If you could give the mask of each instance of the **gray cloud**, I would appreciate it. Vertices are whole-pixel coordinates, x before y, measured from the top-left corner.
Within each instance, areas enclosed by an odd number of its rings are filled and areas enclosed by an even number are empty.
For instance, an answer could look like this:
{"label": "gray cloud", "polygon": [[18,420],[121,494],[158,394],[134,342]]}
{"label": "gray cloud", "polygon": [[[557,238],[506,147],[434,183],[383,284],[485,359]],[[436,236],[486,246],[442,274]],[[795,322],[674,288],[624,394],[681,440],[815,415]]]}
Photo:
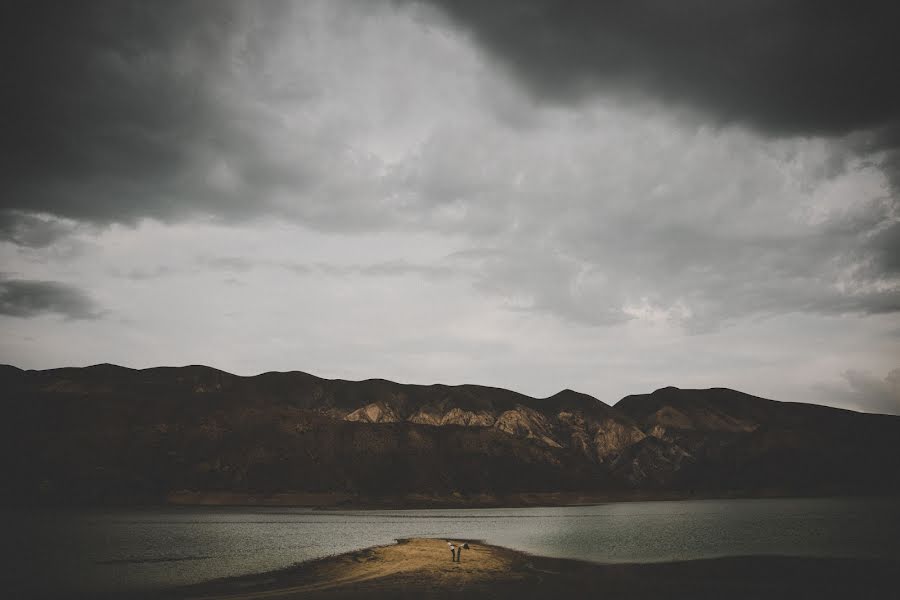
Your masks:
{"label": "gray cloud", "polygon": [[296,275],[320,274],[341,277],[361,276],[372,277],[388,277],[412,275],[430,278],[443,278],[459,274],[460,270],[457,266],[446,264],[430,264],[414,263],[403,260],[394,260],[360,264],[342,264],[321,262],[311,263],[303,263],[280,260],[254,259],[232,256],[224,257],[204,257],[197,262],[204,267],[219,269],[235,273],[243,273],[258,268],[274,268],[286,270]]}
{"label": "gray cloud", "polygon": [[398,276],[414,275],[429,278],[443,278],[458,274],[458,270],[446,265],[424,264],[411,263],[404,260],[396,260],[368,264],[340,265],[321,263],[316,264],[315,268],[320,272],[331,275],[344,276],[357,275],[373,277]]}
{"label": "gray cloud", "polygon": [[[287,219],[324,230],[356,232],[428,224],[420,206],[407,207],[382,160],[355,145],[373,126],[370,115],[356,108],[363,103],[400,105],[404,98],[368,98],[374,94],[391,94],[390,88],[371,89],[368,82],[354,83],[360,74],[393,68],[405,50],[391,47],[387,38],[373,40],[387,51],[364,54],[354,30],[366,28],[397,9],[388,4],[191,2],[177,4],[98,0],[77,8],[62,1],[15,2],[4,9],[0,62],[6,81],[0,101],[0,157],[6,167],[0,177],[0,237],[21,245],[46,245],[65,232],[33,228],[43,214],[100,225],[119,223],[134,225],[146,217],[168,222],[202,219],[233,223],[268,217]],[[405,79],[402,91],[410,90],[417,73],[395,75]],[[344,72],[356,66],[360,72],[351,76]]]}
{"label": "gray cloud", "polygon": [[49,246],[73,234],[78,228],[78,224],[70,220],[55,218],[51,216],[28,213],[24,213],[20,211],[2,211],[0,215],[0,240],[6,239],[18,245],[33,248],[40,248]]}
{"label": "gray cloud", "polygon": [[101,316],[102,312],[92,298],[79,288],[63,282],[15,279],[0,277],[0,315],[28,318],[50,313],[55,313],[71,319],[95,319]]}
{"label": "gray cloud", "polygon": [[[829,315],[891,313],[900,309],[898,203],[880,187],[897,143],[898,83],[886,74],[897,62],[889,16],[860,9],[852,16],[818,3],[634,3],[528,1],[513,3],[436,2],[534,92],[528,99],[434,10],[421,3],[180,3],[98,2],[76,8],[64,2],[15,3],[4,18],[2,65],[9,81],[2,97],[0,157],[9,166],[0,177],[0,236],[30,251],[51,245],[83,224],[206,221],[251,227],[283,219],[325,232],[422,231],[453,237],[475,250],[440,265],[421,264],[411,248],[408,259],[380,263],[276,260],[268,267],[348,276],[413,274],[438,278],[461,272],[476,288],[513,310],[545,313],[582,325],[615,325],[637,318],[667,319],[700,333],[746,317],[798,312]],[[244,256],[211,259],[205,266],[239,273],[261,264]],[[176,267],[122,269],[132,279],[159,279]],[[700,113],[687,118],[676,109],[684,104]],[[762,135],[726,124],[749,124]],[[620,103],[640,94],[649,102]]]}
{"label": "gray cloud", "polygon": [[[491,238],[492,246],[458,256],[458,260],[474,264],[481,288],[502,295],[515,307],[549,312],[586,325],[614,323],[651,312],[683,323],[694,332],[708,331],[727,321],[748,316],[801,312],[827,314],[896,312],[900,307],[900,282],[892,265],[893,232],[899,217],[894,203],[877,188],[856,197],[834,195],[831,207],[817,199],[831,184],[817,176],[829,156],[803,158],[803,144],[768,147],[733,131],[707,136],[678,132],[669,147],[657,147],[643,133],[644,124],[626,120],[601,129],[613,141],[597,148],[579,143],[581,132],[567,131],[574,150],[564,159],[527,157],[528,170],[501,164],[486,195],[515,201],[494,207],[499,220],[516,224]],[[477,154],[456,159],[464,164],[447,165],[448,172],[465,173],[485,157]],[[633,135],[625,158],[616,157],[617,128]],[[529,148],[495,148],[496,156],[528,155]],[[696,155],[688,158],[681,154],[681,135]],[[590,173],[591,164],[608,164],[602,173]],[[626,166],[632,155],[642,156],[636,167]],[[528,173],[522,186],[514,185],[520,172]],[[861,176],[862,171],[847,173],[847,179]],[[770,156],[784,153],[784,164]]]}
{"label": "gray cloud", "polygon": [[19,220],[17,225],[3,227],[7,238],[26,243],[44,243],[9,234],[22,228],[21,222],[42,213],[99,224],[132,223],[147,217],[168,221],[206,215],[226,219],[246,218],[259,214],[261,207],[235,187],[230,159],[240,147],[240,176],[247,188],[274,176],[283,181],[295,178],[294,186],[300,188],[303,168],[280,165],[257,146],[252,132],[266,116],[246,111],[237,119],[234,97],[230,97],[236,79],[253,68],[258,49],[254,47],[281,10],[275,3],[257,4],[251,12],[235,2],[144,3],[97,1],[76,7],[63,1],[14,2],[4,8],[0,65],[6,77],[0,111],[0,127],[4,132],[0,155],[5,166],[0,181],[0,207],[5,221]]}
{"label": "gray cloud", "polygon": [[235,273],[246,272],[260,265],[260,261],[255,261],[247,258],[235,256],[222,256],[220,257],[207,257],[201,258],[198,262],[201,266],[224,270]]}
{"label": "gray cloud", "polygon": [[126,270],[112,269],[111,274],[116,277],[120,277],[134,281],[145,281],[152,280],[167,276],[177,272],[174,268],[165,265],[162,265],[150,268],[130,268]]}
{"label": "gray cloud", "polygon": [[894,414],[900,414],[900,368],[892,369],[883,379],[867,371],[849,370],[842,373],[843,385],[833,384],[823,384],[816,388],[828,401],[870,412]]}
{"label": "gray cloud", "polygon": [[700,108],[724,122],[745,122],[779,135],[841,135],[855,130],[879,128],[900,118],[900,83],[892,74],[900,70],[900,43],[895,32],[900,9],[892,3],[878,1],[853,3],[815,0],[750,0],[726,3],[704,0],[673,3],[662,0],[640,0],[635,2],[528,0],[481,2],[477,0],[432,0],[474,33],[477,39],[540,96],[566,102],[600,91],[631,91]]}
{"label": "gray cloud", "polygon": [[[839,0],[743,0],[736,2],[643,0],[628,2],[597,0],[511,0],[495,2],[472,0],[430,0],[471,31],[479,42],[539,98],[565,104],[577,103],[598,93],[632,100],[636,98],[695,109],[710,123],[747,125],[772,136],[852,136],[853,154],[867,156],[885,172],[892,186],[896,202],[900,202],[900,81],[892,75],[900,70],[900,41],[896,30],[900,9],[895,3],[872,0],[850,4]],[[832,169],[844,169],[846,157],[832,164]],[[899,244],[900,235],[893,231],[892,244]]]}
{"label": "gray cloud", "polygon": [[[893,5],[761,1],[713,2],[454,1],[150,2],[99,0],[81,3],[40,1],[5,3],[0,24],[0,104],[0,265],[0,313],[7,316],[0,346],[3,361],[40,368],[111,360],[135,366],[205,363],[242,373],[299,368],[332,377],[382,377],[426,383],[475,381],[545,395],[570,386],[613,402],[624,394],[675,384],[685,387],[733,386],[758,395],[896,412],[896,382],[863,372],[889,372],[898,349],[897,314],[900,310],[900,124]],[[810,383],[849,367],[843,378],[814,392]],[[93,295],[118,318],[106,318]],[[47,313],[68,318],[23,318]]]}

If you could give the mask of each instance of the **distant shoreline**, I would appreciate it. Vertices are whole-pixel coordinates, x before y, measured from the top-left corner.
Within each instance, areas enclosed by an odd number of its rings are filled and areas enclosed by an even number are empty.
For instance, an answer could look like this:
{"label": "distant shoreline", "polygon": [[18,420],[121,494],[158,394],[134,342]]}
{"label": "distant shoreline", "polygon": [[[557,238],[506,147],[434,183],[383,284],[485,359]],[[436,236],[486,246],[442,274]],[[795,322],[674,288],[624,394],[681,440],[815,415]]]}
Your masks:
{"label": "distant shoreline", "polygon": [[512,508],[586,506],[611,503],[636,502],[709,500],[738,500],[792,498],[805,499],[828,498],[896,498],[900,503],[900,495],[894,493],[800,492],[793,490],[702,492],[691,493],[675,491],[545,492],[528,492],[497,494],[480,493],[470,494],[430,494],[376,495],[322,492],[291,492],[263,493],[184,490],[170,493],[161,499],[135,498],[109,498],[96,502],[37,502],[21,503],[0,501],[0,507],[8,508],[59,509],[103,509],[203,507],[212,508],[263,508],[267,507],[302,508],[321,510],[395,510]]}
{"label": "distant shoreline", "polygon": [[264,598],[400,598],[438,597],[533,598],[596,597],[630,599],[689,598],[829,598],[874,597],[891,589],[898,565],[897,561],[765,556],[753,556],[642,564],[601,564],[536,556],[474,540],[451,540],[470,543],[458,563],[451,561],[446,539],[400,539],[396,545],[374,547],[308,562],[283,570],[214,581],[176,590],[166,598],[253,600]]}
{"label": "distant shoreline", "polygon": [[[753,493],[736,491],[715,493],[707,492],[702,493],[629,491],[615,492],[530,492],[499,494],[474,494],[462,495],[412,494],[392,496],[372,496],[341,493],[316,493],[294,492],[267,494],[258,494],[238,492],[202,492],[184,491],[168,494],[164,506],[264,507],[268,506],[283,507],[314,508],[326,510],[355,509],[399,509],[499,508],[580,506],[618,502],[665,501],[730,499],[861,497],[858,495],[837,493],[803,494],[794,491],[766,490]],[[888,493],[883,497],[893,497]],[[865,496],[883,496],[869,494]]]}

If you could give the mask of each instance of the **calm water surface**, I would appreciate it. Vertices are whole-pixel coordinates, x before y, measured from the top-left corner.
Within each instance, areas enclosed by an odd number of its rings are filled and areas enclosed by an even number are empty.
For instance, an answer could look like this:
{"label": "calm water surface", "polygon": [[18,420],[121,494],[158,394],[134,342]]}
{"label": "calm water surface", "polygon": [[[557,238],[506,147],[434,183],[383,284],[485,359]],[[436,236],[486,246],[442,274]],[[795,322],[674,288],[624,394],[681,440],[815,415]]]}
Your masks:
{"label": "calm water surface", "polygon": [[542,555],[605,562],[645,562],[757,554],[900,558],[900,510],[895,499],[763,499],[615,503],[595,506],[550,508],[345,511],[338,512],[291,509],[232,508],[224,509],[177,508],[80,512],[64,511],[4,511],[4,532],[0,542],[8,571],[2,588],[18,597],[54,594],[142,591],[282,568],[299,562],[410,537],[474,538]]}

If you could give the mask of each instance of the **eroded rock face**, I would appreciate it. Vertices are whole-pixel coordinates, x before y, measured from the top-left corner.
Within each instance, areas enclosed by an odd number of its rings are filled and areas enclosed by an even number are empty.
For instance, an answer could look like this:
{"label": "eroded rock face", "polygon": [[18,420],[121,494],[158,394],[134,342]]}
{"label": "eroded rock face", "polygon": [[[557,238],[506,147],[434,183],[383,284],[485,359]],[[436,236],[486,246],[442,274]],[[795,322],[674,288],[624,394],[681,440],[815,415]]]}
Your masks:
{"label": "eroded rock face", "polygon": [[581,455],[593,461],[596,459],[588,424],[580,413],[568,411],[560,411],[557,416],[561,428],[567,431],[569,442],[569,447]]}
{"label": "eroded rock face", "polygon": [[606,419],[600,423],[593,437],[593,448],[598,460],[602,462],[612,456],[616,456],[629,446],[644,439],[646,435],[635,427],[629,426],[611,419]]}
{"label": "eroded rock face", "polygon": [[414,424],[434,426],[445,426],[452,425],[466,427],[491,428],[517,438],[534,440],[546,447],[571,449],[579,455],[597,463],[605,463],[613,460],[628,447],[647,437],[642,431],[627,422],[613,418],[600,418],[595,414],[574,408],[568,408],[549,414],[521,404],[498,413],[487,410],[473,410],[457,407],[448,408],[440,403],[421,406],[411,415],[404,415],[394,402],[389,399],[368,404],[349,413],[340,415],[343,420],[370,423],[392,423],[406,421]]}
{"label": "eroded rock face", "polygon": [[596,458],[594,454],[590,437],[584,430],[575,429],[571,431],[570,438],[570,446],[575,452],[592,460]]}
{"label": "eroded rock face", "polygon": [[514,409],[503,412],[496,420],[494,427],[503,432],[520,438],[535,439],[550,447],[559,448],[563,446],[554,438],[552,428],[547,417],[536,411],[525,406],[519,405]]}
{"label": "eroded rock face", "polygon": [[420,410],[409,417],[407,420],[412,423],[424,425],[440,426],[443,415],[439,413],[432,413],[424,410]]}
{"label": "eroded rock face", "polygon": [[413,423],[438,426],[451,425],[456,425],[474,427],[490,427],[494,425],[495,421],[494,416],[487,412],[483,411],[476,412],[465,410],[458,408],[454,408],[442,414],[435,414],[421,409],[407,420]]}
{"label": "eroded rock face", "polygon": [[571,441],[571,448],[588,457],[601,463],[614,458],[626,448],[647,436],[637,428],[611,418],[597,420],[593,418],[586,420],[580,412],[562,411],[557,415],[561,426],[568,429],[568,436]]}
{"label": "eroded rock face", "polygon": [[373,423],[393,423],[401,420],[390,407],[380,403],[373,403],[367,405],[348,414],[343,419],[347,421]]}
{"label": "eroded rock face", "polygon": [[582,415],[578,413],[569,411],[560,411],[557,416],[558,420],[562,423],[574,429],[586,430],[586,422]]}
{"label": "eroded rock face", "polygon": [[654,437],[661,440],[669,441],[673,441],[673,439],[666,428],[659,424],[655,424],[647,431],[647,435]]}

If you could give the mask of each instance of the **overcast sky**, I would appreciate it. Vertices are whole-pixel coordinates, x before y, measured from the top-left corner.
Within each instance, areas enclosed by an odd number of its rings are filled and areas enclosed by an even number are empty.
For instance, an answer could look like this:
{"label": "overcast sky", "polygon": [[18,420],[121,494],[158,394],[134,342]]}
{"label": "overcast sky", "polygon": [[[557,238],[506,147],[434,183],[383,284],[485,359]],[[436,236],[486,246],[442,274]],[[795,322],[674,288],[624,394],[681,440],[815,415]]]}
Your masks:
{"label": "overcast sky", "polygon": [[0,360],[27,369],[110,362],[135,367],[202,363],[243,375],[295,369],[326,377],[496,385],[543,397],[568,386],[609,402],[662,387],[730,387],[773,398],[900,414],[900,53],[893,2],[745,1],[321,1],[287,2],[26,2],[5,4],[0,17],[0,166]]}

